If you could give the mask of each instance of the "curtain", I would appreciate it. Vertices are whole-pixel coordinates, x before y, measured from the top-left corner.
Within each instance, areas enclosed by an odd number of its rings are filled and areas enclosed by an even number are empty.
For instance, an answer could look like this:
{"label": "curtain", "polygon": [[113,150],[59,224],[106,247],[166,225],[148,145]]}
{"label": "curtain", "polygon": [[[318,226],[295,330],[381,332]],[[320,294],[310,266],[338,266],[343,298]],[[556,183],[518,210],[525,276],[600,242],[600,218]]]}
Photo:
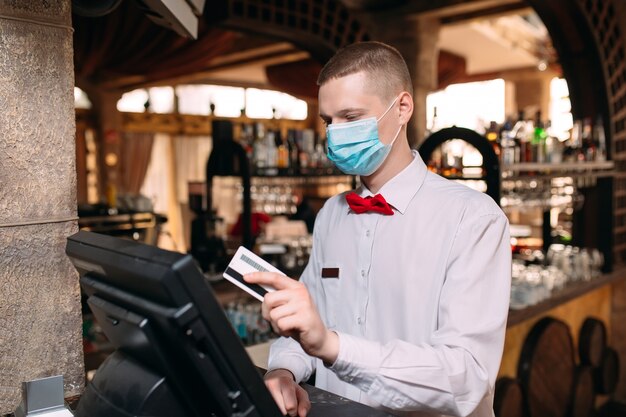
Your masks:
{"label": "curtain", "polygon": [[157,244],[161,248],[185,253],[188,246],[183,231],[183,222],[181,210],[177,200],[176,161],[174,138],[165,134],[156,134],[146,175],[140,192],[152,200],[155,212],[163,214],[169,219],[163,226]]}
{"label": "curtain", "polygon": [[[158,245],[162,248],[184,252],[190,247],[190,225],[194,215],[188,208],[188,181],[205,181],[205,172],[206,164],[212,148],[212,139],[208,136],[172,136],[164,134],[156,134],[147,171],[140,192],[152,200],[155,212],[161,213],[167,216],[168,220],[163,229],[164,233],[159,239]],[[215,177],[213,184],[213,199],[218,217],[223,218],[224,223],[216,225],[219,233],[223,233],[237,220],[237,216],[241,211],[241,182],[239,178],[223,177]]]}
{"label": "curtain", "polygon": [[154,138],[154,134],[150,133],[125,133],[122,139],[121,150],[120,154],[121,158],[120,164],[121,180],[121,192],[136,196],[140,191],[145,179],[152,152]]}
{"label": "curtain", "polygon": [[205,171],[207,161],[212,149],[212,140],[210,136],[177,136],[175,140],[177,177],[178,199],[181,204],[186,204],[188,201],[188,182],[193,181],[205,182]]}
{"label": "curtain", "polygon": [[[193,215],[188,208],[188,182],[193,181],[206,182],[206,165],[212,149],[212,138],[208,136],[178,136],[175,141],[176,147],[176,157],[178,198],[185,222],[185,230],[188,237],[190,221]],[[241,178],[235,177],[227,177],[215,176],[212,182],[212,198],[213,206],[222,222],[217,224],[217,232],[225,234],[232,224],[236,222],[242,210]]]}
{"label": "curtain", "polygon": [[188,183],[191,181],[205,182],[205,169],[208,158],[212,149],[212,140],[210,136],[177,136],[174,141],[176,160],[176,179],[178,195],[177,200],[181,214],[183,235],[184,235],[186,242],[191,242],[191,222],[194,217],[194,213],[189,209],[188,202]]}

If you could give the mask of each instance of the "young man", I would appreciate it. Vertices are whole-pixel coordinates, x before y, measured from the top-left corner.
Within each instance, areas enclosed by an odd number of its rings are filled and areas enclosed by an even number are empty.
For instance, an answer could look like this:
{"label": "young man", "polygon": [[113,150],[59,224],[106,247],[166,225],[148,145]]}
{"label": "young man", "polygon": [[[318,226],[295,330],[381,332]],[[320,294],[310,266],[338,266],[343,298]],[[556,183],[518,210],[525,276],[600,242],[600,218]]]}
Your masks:
{"label": "young man", "polygon": [[492,416],[493,390],[502,354],[509,299],[511,254],[507,219],[494,201],[487,196],[429,172],[417,152],[409,148],[406,129],[413,110],[412,83],[405,63],[397,49],[375,42],[353,44],[341,50],[325,65],[318,79],[320,115],[328,127],[329,158],[345,173],[360,175],[362,186],[353,193],[343,193],[328,200],[315,221],[313,253],[299,282],[270,272],[246,275],[247,282],[271,285],[278,290],[264,296],[263,315],[282,336],[271,348],[266,383],[282,411],[292,416],[305,416],[310,406],[306,392],[297,384],[316,372],[316,386],[354,400],[405,416]]}

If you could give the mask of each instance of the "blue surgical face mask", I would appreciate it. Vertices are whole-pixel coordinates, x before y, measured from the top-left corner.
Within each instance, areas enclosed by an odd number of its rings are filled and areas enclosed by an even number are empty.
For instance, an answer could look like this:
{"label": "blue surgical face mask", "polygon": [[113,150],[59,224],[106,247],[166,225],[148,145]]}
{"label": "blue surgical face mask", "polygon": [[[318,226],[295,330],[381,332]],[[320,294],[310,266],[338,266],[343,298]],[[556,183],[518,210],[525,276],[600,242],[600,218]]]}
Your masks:
{"label": "blue surgical face mask", "polygon": [[327,156],[342,172],[352,175],[368,176],[374,173],[382,164],[388,155],[403,126],[400,126],[393,140],[387,146],[380,141],[378,133],[378,123],[390,110],[397,101],[397,97],[379,118],[373,117],[355,121],[328,125],[327,130],[328,149]]}

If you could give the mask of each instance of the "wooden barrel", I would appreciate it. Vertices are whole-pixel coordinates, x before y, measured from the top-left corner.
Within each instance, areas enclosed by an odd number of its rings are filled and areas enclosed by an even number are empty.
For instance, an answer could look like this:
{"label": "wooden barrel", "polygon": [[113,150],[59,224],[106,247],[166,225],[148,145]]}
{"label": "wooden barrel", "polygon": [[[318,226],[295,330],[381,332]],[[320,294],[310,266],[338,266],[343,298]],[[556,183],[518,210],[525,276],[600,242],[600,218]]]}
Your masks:
{"label": "wooden barrel", "polygon": [[502,377],[496,381],[494,403],[494,411],[496,417],[524,417],[523,406],[523,396],[521,387],[518,381],[514,379],[506,377]]}
{"label": "wooden barrel", "polygon": [[591,417],[593,414],[595,406],[595,395],[594,386],[593,369],[589,366],[581,365],[576,368],[572,398],[569,415],[571,417]]}
{"label": "wooden barrel", "polygon": [[619,377],[619,358],[618,354],[614,349],[607,347],[604,352],[600,366],[594,369],[593,376],[595,389],[598,394],[609,394],[613,393],[617,385]]}
{"label": "wooden barrel", "polygon": [[524,341],[518,365],[518,374],[524,396],[525,409],[527,417],[562,417],[566,415],[570,406],[575,372],[575,353],[571,335],[568,326],[563,322],[554,318],[546,317],[535,324]]}
{"label": "wooden barrel", "polygon": [[604,352],[607,346],[607,333],[606,328],[603,322],[594,318],[587,318],[581,327],[579,335],[579,353],[581,364],[591,366],[592,368],[596,368],[600,366],[602,362]]}

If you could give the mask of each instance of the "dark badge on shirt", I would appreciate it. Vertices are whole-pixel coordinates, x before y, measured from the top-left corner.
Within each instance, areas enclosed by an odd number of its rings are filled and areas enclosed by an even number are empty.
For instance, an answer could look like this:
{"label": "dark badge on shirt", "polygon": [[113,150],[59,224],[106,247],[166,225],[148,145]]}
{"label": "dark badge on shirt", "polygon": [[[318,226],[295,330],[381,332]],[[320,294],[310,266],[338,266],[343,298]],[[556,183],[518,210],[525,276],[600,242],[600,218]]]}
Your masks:
{"label": "dark badge on shirt", "polygon": [[322,278],[339,278],[339,268],[322,268],[321,275]]}

